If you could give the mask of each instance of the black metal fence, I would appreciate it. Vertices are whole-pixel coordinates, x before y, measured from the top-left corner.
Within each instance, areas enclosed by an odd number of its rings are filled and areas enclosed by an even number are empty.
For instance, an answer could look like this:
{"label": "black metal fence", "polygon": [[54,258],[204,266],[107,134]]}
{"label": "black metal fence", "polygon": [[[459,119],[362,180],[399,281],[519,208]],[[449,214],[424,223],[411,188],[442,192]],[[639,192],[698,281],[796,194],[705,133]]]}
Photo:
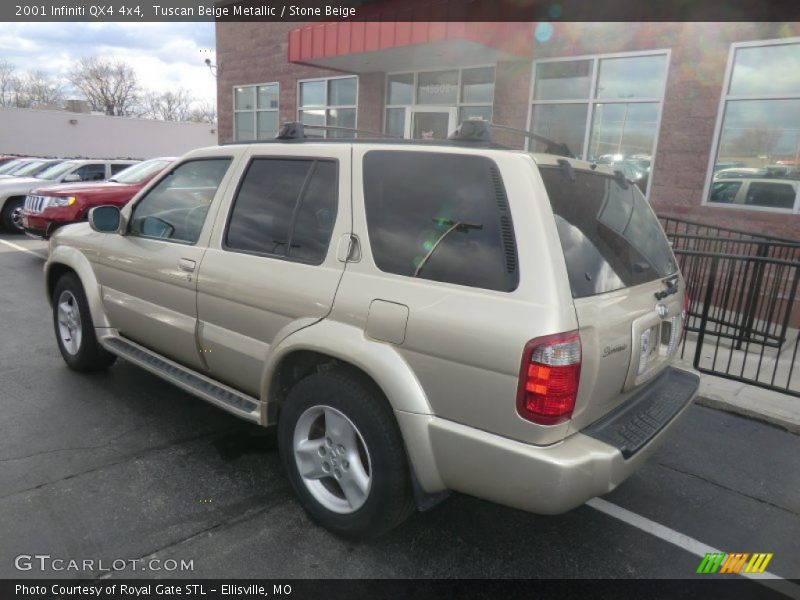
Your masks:
{"label": "black metal fence", "polygon": [[671,242],[689,290],[690,302],[686,336],[682,350],[683,355],[692,354],[694,366],[700,371],[795,395],[800,397],[800,367],[798,361],[800,318],[800,242],[662,216],[662,224]]}

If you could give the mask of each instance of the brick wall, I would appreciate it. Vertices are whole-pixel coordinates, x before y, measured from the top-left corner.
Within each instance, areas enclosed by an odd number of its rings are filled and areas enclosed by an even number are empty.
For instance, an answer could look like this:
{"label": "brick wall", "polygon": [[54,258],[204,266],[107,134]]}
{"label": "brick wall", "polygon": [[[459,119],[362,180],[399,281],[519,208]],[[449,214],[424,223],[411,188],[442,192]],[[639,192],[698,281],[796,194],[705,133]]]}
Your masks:
{"label": "brick wall", "polygon": [[[661,49],[671,49],[670,62],[653,171],[650,200],[659,212],[736,228],[761,230],[778,236],[800,238],[800,215],[779,215],[757,211],[702,206],[702,194],[714,140],[713,135],[731,42],[800,36],[800,23],[556,23],[551,37],[545,42],[532,41],[532,58],[536,59]],[[232,89],[234,85],[278,81],[280,85],[280,121],[297,120],[297,79],[343,74],[336,71],[289,63],[287,59],[288,33],[298,23],[217,23],[217,39],[219,138],[222,143],[232,139]],[[527,122],[532,61],[499,62],[496,72],[494,119],[497,123],[524,128]],[[382,132],[385,73],[360,74],[359,84],[358,128]],[[513,147],[522,147],[523,141],[519,136],[499,134],[498,141]]]}
{"label": "brick wall", "polygon": [[[301,24],[297,23],[257,23],[241,22],[223,23],[217,22],[216,27],[218,118],[219,143],[233,140],[233,104],[232,87],[238,85],[278,82],[280,86],[279,111],[279,122],[297,121],[297,80],[318,77],[339,76],[345,74],[339,71],[291,63],[287,62],[288,48],[288,32]],[[358,128],[382,131],[382,113],[385,73],[369,73],[359,76],[359,92],[357,122]]]}

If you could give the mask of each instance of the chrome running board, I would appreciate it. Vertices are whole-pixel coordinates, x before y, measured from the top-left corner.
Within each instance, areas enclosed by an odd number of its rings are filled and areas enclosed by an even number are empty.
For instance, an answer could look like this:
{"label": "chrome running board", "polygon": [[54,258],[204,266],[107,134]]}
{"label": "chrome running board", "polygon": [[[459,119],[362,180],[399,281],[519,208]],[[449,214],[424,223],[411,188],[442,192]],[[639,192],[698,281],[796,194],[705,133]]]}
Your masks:
{"label": "chrome running board", "polygon": [[188,392],[242,418],[261,424],[263,421],[260,401],[168,359],[121,336],[112,334],[98,339],[101,345],[110,352],[131,362],[153,373]]}

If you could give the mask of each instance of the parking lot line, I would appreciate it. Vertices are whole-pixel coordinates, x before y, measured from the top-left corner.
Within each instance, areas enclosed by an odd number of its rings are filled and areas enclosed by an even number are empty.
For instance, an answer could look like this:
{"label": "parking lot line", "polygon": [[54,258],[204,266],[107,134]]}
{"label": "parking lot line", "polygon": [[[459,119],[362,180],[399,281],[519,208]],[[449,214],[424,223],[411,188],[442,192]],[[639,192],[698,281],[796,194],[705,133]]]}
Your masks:
{"label": "parking lot line", "polygon": [[[624,508],[600,498],[594,498],[585,503],[590,507],[679,547],[702,558],[709,553],[721,553],[722,551]],[[800,587],[771,572],[766,571],[760,574],[739,572],[740,576],[755,580],[761,584],[789,597],[800,600]]]}
{"label": "parking lot line", "polygon": [[36,252],[14,243],[9,241],[0,239],[0,243],[1,243],[16,250],[28,253],[42,259],[42,255]]}

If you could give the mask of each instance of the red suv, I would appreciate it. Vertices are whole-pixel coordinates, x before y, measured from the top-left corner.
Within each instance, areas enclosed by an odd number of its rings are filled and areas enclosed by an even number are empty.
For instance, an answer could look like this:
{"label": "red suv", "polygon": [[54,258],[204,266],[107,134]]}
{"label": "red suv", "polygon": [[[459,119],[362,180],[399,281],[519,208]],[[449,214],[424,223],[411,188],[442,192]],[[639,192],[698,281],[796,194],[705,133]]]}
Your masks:
{"label": "red suv", "polygon": [[22,214],[22,221],[25,233],[32,237],[47,239],[55,229],[66,224],[85,220],[89,210],[94,207],[104,205],[123,206],[153,178],[171,163],[175,158],[163,157],[149,160],[138,163],[118,173],[106,182],[87,185],[83,184],[66,184],[34,190],[26,197]]}

